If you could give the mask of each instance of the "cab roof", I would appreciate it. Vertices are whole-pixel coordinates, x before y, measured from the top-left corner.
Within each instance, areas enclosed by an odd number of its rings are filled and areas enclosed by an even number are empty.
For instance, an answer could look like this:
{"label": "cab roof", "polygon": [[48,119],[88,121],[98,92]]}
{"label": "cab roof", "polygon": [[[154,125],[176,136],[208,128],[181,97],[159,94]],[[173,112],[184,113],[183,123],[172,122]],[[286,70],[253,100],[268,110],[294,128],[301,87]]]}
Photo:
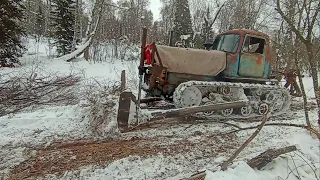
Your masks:
{"label": "cab roof", "polygon": [[268,35],[264,33],[253,30],[245,29],[232,29],[234,30],[229,30],[222,33],[220,34],[239,34],[243,35],[250,34],[252,35],[264,37],[264,38],[269,39],[269,35]]}

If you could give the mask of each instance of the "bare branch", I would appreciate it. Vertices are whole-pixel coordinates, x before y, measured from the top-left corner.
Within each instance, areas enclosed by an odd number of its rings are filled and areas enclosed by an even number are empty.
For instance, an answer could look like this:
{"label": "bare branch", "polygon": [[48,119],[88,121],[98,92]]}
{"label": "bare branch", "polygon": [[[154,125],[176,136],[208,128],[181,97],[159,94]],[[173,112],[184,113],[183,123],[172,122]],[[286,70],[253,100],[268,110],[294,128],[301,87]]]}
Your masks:
{"label": "bare branch", "polygon": [[215,16],[213,20],[209,26],[211,29],[212,27],[220,13],[223,7],[225,6],[226,2],[226,0],[220,7],[215,15]]}
{"label": "bare branch", "polygon": [[277,6],[276,10],[281,16],[289,25],[292,31],[295,32],[296,36],[298,36],[301,41],[305,43],[309,43],[308,42],[294,25],[292,21],[285,15],[280,6],[280,0],[277,0]]}
{"label": "bare branch", "polygon": [[221,169],[222,171],[226,170],[228,165],[237,157],[244,148],[248,146],[248,145],[258,134],[264,126],[267,120],[268,120],[268,116],[271,114],[269,112],[268,114],[264,116],[264,118],[261,123],[258,127],[257,129],[246,141],[228,160],[223,163],[222,162]]}
{"label": "bare branch", "polygon": [[315,11],[315,13],[311,21],[311,23],[309,27],[308,36],[309,39],[310,37],[310,41],[311,43],[312,28],[313,30],[316,20],[317,20],[320,9],[320,1],[318,1],[318,3],[317,7]]}

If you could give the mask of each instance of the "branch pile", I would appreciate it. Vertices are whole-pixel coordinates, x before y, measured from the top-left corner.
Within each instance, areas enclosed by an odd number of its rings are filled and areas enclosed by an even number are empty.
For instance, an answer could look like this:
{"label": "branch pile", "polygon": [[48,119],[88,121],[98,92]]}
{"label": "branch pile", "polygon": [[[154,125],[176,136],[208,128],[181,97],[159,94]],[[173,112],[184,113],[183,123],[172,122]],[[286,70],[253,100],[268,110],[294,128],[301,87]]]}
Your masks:
{"label": "branch pile", "polygon": [[68,105],[73,104],[78,101],[78,99],[75,94],[73,90],[74,86],[80,81],[80,77],[73,75],[61,76],[49,75],[36,77],[39,75],[36,73],[30,73],[31,75],[26,74],[20,75],[14,75],[10,74],[2,75],[0,82],[0,116],[8,115],[9,114],[18,112],[25,109],[25,108],[43,105]]}
{"label": "branch pile", "polygon": [[105,81],[106,83],[102,84],[95,80],[92,82],[86,83],[85,98],[89,108],[88,116],[90,124],[91,131],[100,135],[104,135],[114,130],[117,125],[116,122],[116,114],[118,106],[117,107],[118,101],[118,97],[122,90],[120,82],[112,83]]}

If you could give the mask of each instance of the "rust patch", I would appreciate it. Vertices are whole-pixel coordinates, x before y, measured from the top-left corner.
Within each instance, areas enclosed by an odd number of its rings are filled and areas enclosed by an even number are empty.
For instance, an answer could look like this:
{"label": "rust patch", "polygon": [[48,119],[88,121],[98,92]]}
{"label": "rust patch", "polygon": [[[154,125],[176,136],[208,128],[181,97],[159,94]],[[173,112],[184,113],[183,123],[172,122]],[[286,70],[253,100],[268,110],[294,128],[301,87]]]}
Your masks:
{"label": "rust patch", "polygon": [[271,49],[269,41],[267,41],[266,46],[266,62],[269,62],[270,64],[271,60]]}
{"label": "rust patch", "polygon": [[257,61],[257,65],[262,66],[263,64],[262,65],[263,60],[263,56],[258,56],[257,59],[258,57]]}
{"label": "rust patch", "polygon": [[252,77],[261,78],[263,75],[264,69],[264,65],[263,56],[254,54],[253,54],[246,53],[241,56],[239,68],[239,73],[241,76],[248,77]]}

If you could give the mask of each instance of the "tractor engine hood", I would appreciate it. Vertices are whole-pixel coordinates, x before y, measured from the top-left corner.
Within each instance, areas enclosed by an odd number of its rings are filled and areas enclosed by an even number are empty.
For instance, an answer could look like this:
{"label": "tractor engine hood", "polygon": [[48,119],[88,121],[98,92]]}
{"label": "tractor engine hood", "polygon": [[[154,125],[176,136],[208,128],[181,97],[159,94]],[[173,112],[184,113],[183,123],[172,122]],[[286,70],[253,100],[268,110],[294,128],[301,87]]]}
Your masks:
{"label": "tractor engine hood", "polygon": [[167,69],[168,72],[182,73],[187,74],[203,75],[210,76],[216,76],[226,68],[226,53],[221,51],[211,50],[210,51],[206,50],[186,48],[173,47],[160,45],[156,45],[156,47],[160,57],[160,61],[156,54],[154,57],[156,64],[160,66],[162,61],[163,67]]}

